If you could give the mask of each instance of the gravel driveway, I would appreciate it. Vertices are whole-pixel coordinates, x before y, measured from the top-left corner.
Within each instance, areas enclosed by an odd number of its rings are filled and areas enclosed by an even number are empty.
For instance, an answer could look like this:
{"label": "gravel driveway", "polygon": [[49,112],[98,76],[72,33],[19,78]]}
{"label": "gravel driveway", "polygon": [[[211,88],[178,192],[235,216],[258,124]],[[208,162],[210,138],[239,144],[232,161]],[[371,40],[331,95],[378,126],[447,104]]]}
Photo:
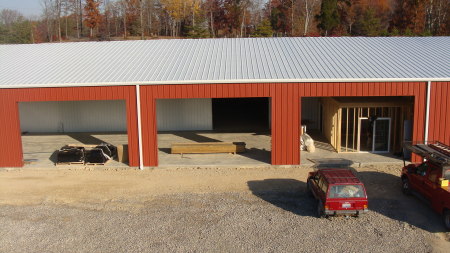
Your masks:
{"label": "gravel driveway", "polygon": [[122,252],[163,251],[167,252],[206,251],[271,252],[275,251],[292,252],[297,251],[312,252],[383,252],[387,251],[410,252],[430,252],[432,248],[426,237],[430,235],[422,230],[374,211],[362,218],[344,218],[318,219],[314,217],[315,206],[312,199],[292,193],[277,194],[263,193],[260,198],[250,194],[212,194],[194,195],[186,194],[165,196],[148,203],[138,212],[90,210],[69,208],[58,206],[34,206],[18,207],[4,206],[0,208],[1,215],[0,252]]}
{"label": "gravel driveway", "polygon": [[239,192],[184,193],[164,194],[139,203],[134,203],[135,200],[117,200],[104,203],[86,203],[75,206],[46,203],[20,206],[0,205],[0,252],[225,252],[407,252],[444,252],[450,245],[439,216],[416,198],[403,196],[400,192],[400,183],[398,177],[388,174],[373,170],[360,173],[360,177],[366,184],[371,212],[359,218],[351,218],[339,217],[327,219],[315,218],[316,202],[305,193],[305,183],[296,179],[279,179],[249,180],[247,183],[249,191]]}

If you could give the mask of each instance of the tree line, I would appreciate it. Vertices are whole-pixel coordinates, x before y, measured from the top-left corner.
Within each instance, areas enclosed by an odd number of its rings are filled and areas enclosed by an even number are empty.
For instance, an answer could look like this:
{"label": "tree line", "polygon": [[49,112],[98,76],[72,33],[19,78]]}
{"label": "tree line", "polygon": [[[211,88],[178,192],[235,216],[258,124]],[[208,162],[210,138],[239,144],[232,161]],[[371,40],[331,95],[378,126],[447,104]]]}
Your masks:
{"label": "tree line", "polygon": [[39,17],[27,18],[17,11],[6,9],[0,10],[0,43],[33,43],[61,41],[128,39],[162,37],[187,38],[300,36],[441,36],[450,34],[450,0],[444,0],[114,0],[41,0],[42,12]]}

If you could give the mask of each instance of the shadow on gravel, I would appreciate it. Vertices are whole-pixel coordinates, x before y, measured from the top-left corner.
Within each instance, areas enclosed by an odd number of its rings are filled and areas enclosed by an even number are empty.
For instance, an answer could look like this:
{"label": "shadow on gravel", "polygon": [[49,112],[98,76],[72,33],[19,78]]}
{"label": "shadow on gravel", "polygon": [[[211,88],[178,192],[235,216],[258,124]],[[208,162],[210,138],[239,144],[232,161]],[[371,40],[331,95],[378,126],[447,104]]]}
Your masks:
{"label": "shadow on gravel", "polygon": [[433,211],[427,203],[414,196],[407,196],[402,193],[400,177],[391,174],[380,172],[372,172],[362,171],[357,174],[360,179],[364,182],[369,200],[369,208],[372,212],[376,212],[392,219],[397,220],[433,233],[440,232],[446,232],[441,216]]}
{"label": "shadow on gravel", "polygon": [[293,179],[264,179],[266,180],[248,181],[247,185],[254,195],[280,208],[298,215],[305,216],[311,216],[315,217],[315,210],[316,204],[314,199],[306,194],[306,183]]}

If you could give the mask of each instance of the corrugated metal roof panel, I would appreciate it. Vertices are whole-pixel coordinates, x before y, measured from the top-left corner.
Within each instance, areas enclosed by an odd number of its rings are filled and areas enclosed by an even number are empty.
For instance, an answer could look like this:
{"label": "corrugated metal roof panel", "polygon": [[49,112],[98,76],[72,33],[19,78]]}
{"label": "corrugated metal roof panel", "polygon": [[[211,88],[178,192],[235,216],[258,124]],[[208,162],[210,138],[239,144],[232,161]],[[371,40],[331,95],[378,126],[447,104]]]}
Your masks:
{"label": "corrugated metal roof panel", "polygon": [[61,43],[25,45],[0,45],[0,87],[5,88],[9,87],[52,86],[151,84],[166,83],[275,82],[312,81],[364,81],[413,79],[430,80],[450,80],[450,37],[390,37],[382,38],[348,37],[333,38],[329,37],[317,38],[251,38],[229,39],[172,40]]}

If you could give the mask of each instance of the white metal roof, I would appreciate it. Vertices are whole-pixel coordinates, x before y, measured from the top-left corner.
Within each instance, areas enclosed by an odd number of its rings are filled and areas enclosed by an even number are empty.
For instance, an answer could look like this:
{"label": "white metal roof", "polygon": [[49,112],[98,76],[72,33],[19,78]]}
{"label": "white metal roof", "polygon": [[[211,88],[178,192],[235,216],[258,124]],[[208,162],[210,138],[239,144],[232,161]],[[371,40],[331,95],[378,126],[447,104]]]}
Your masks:
{"label": "white metal roof", "polygon": [[450,81],[450,37],[380,37],[376,38],[358,37],[315,37],[313,38],[252,38],[230,39],[166,40],[61,43],[22,45],[0,45],[0,88],[19,87],[43,87],[66,86],[105,85],[203,83],[277,82],[372,81]]}

